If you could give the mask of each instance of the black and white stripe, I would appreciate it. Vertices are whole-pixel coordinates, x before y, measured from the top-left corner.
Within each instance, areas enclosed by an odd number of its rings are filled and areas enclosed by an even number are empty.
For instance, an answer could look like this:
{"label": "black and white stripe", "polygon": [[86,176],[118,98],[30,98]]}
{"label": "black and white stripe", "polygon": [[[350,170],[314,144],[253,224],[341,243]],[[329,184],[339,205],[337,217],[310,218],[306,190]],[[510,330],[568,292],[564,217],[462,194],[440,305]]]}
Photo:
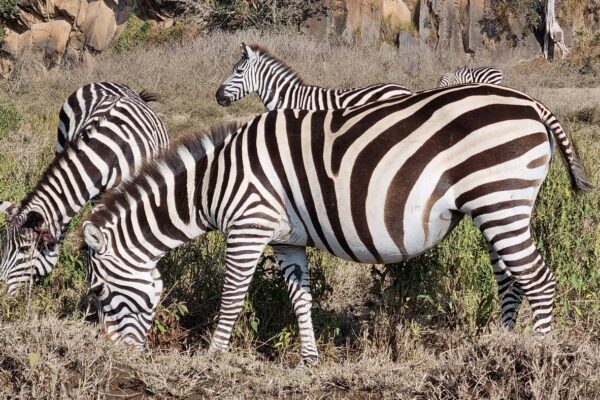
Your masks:
{"label": "black and white stripe", "polygon": [[0,280],[6,283],[8,292],[12,293],[23,283],[37,280],[50,272],[56,263],[59,249],[58,243],[62,238],[71,219],[87,202],[103,191],[116,186],[134,174],[146,160],[153,156],[169,142],[164,125],[146,102],[156,97],[143,91],[140,96],[124,85],[103,82],[85,85],[68,97],[61,110],[56,155],[31,192],[17,205],[5,201],[0,203],[0,210],[6,214],[9,221],[6,234],[2,242],[3,253],[0,265]]}
{"label": "black and white stripe", "polygon": [[465,67],[457,69],[453,72],[449,72],[443,75],[438,84],[438,87],[443,87],[468,83],[484,83],[500,85],[503,79],[503,75],[501,71],[493,67],[484,67],[476,68]]}
{"label": "black and white stripe", "polygon": [[[344,259],[367,263],[391,263],[417,256],[441,241],[468,214],[489,243],[492,264],[511,281],[501,282],[504,296],[523,293],[533,307],[534,329],[543,334],[551,329],[554,277],[535,248],[530,231],[530,221],[535,200],[549,169],[552,148],[549,136],[555,135],[576,190],[588,190],[591,186],[573,147],[561,128],[548,126],[549,113],[542,105],[521,92],[495,85],[462,85],[428,91],[342,110],[324,111],[278,110],[258,116],[236,131],[225,130],[206,135],[184,137],[128,183],[103,198],[102,208],[83,224],[84,239],[89,247],[89,277],[92,290],[96,293],[102,325],[110,338],[142,347],[160,297],[161,281],[155,264],[168,251],[212,229],[226,233],[226,275],[218,324],[210,349],[226,349],[260,254],[270,244],[285,275],[299,325],[302,358],[307,364],[316,363],[318,356],[311,318],[311,298],[306,265],[305,246],[320,248]],[[507,305],[516,313],[519,295]]]}
{"label": "black and white stripe", "polygon": [[248,46],[242,43],[242,57],[234,67],[232,72],[219,88],[216,94],[217,102],[223,106],[227,106],[251,93],[256,92],[268,110],[281,109],[323,110],[345,108],[398,96],[410,95],[412,91],[402,86],[395,84],[379,84],[353,89],[330,89],[304,84],[300,76],[283,62],[270,54],[264,49],[256,45]]}

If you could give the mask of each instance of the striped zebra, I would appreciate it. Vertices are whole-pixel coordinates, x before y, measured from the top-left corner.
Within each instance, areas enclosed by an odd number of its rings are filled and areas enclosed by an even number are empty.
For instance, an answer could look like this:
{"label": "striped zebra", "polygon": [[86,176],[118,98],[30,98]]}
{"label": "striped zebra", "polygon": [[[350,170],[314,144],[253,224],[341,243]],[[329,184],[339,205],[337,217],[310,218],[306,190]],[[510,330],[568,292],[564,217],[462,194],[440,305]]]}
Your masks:
{"label": "striped zebra", "polygon": [[484,67],[476,68],[464,67],[458,69],[453,72],[449,72],[444,74],[438,83],[438,87],[444,87],[461,84],[470,83],[484,83],[500,85],[503,79],[503,75],[501,71],[493,67]]}
{"label": "striped zebra", "polygon": [[232,72],[215,93],[218,104],[225,107],[251,93],[256,92],[265,106],[268,110],[281,109],[323,110],[345,108],[398,96],[404,96],[412,94],[411,90],[396,84],[379,84],[353,89],[329,89],[305,84],[298,74],[282,61],[273,56],[266,50],[256,45],[248,46],[242,43],[242,57],[235,65]]}
{"label": "striped zebra", "polygon": [[365,263],[393,263],[419,255],[443,239],[468,214],[489,243],[491,260],[528,299],[533,310],[534,330],[543,333],[550,331],[555,279],[535,248],[530,231],[530,219],[539,188],[547,175],[552,151],[549,136],[555,134],[575,189],[586,190],[591,187],[580,161],[566,134],[547,124],[549,112],[541,104],[519,91],[492,85],[465,85],[431,90],[346,109],[325,111],[277,110],[256,117],[235,131],[231,128],[215,129],[208,135],[185,136],[145,167],[134,179],[103,197],[102,207],[83,224],[83,235],[88,248],[88,280],[98,302],[99,320],[109,337],[141,348],[156,310],[162,286],[156,264],[168,251],[211,230],[218,230],[226,234],[226,271],[219,318],[210,349],[226,349],[258,261],[266,245],[271,245],[285,278],[299,326],[302,361],[307,364],[316,364],[318,357],[311,316],[311,297],[307,271],[305,246],[320,248],[344,259]]}
{"label": "striped zebra", "polygon": [[86,84],[69,96],[60,112],[56,155],[35,186],[18,205],[5,201],[0,201],[0,212],[5,213],[9,223],[2,244],[3,253],[0,263],[0,280],[6,283],[8,293],[14,293],[21,284],[38,280],[51,272],[57,261],[60,243],[71,219],[88,201],[107,189],[117,186],[137,171],[143,163],[168,144],[168,137],[164,126],[157,115],[146,105],[146,101],[155,100],[157,96],[143,92],[139,95],[126,86],[107,82]]}

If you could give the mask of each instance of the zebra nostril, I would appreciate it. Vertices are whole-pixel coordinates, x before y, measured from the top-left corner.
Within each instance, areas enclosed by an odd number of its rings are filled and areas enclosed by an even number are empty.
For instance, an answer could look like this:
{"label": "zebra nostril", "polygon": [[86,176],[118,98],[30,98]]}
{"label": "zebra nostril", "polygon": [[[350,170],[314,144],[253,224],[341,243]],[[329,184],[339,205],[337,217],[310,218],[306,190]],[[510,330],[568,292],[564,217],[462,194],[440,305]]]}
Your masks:
{"label": "zebra nostril", "polygon": [[224,86],[220,86],[216,93],[216,99],[218,104],[222,106],[227,107],[231,104],[231,99],[226,96],[225,92],[225,88]]}

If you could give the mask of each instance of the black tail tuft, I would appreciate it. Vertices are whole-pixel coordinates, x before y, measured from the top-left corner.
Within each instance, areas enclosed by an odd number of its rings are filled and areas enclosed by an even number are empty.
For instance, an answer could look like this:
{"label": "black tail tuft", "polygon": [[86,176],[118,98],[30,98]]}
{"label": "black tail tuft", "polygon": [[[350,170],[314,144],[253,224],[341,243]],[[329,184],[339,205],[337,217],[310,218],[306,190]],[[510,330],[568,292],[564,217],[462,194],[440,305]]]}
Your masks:
{"label": "black tail tuft", "polygon": [[571,178],[573,187],[575,190],[584,192],[595,188],[595,186],[589,179],[587,175],[579,157],[574,153],[572,159],[570,163],[569,173]]}

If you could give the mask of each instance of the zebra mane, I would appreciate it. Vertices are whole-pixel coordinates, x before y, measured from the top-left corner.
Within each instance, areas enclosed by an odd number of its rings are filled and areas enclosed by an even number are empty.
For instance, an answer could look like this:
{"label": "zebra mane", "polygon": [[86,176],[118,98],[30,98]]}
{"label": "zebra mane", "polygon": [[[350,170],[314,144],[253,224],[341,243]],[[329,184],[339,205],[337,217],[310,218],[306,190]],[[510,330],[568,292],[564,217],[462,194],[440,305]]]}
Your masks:
{"label": "zebra mane", "polygon": [[139,97],[146,103],[153,102],[161,102],[161,96],[157,93],[145,90],[142,90],[142,91],[138,93]]}
{"label": "zebra mane", "polygon": [[[100,227],[110,220],[117,205],[127,205],[126,197],[136,192],[136,187],[144,186],[147,177],[158,177],[163,174],[162,169],[164,165],[169,165],[179,164],[181,157],[178,150],[185,148],[191,153],[195,160],[201,160],[207,152],[223,143],[238,130],[241,124],[234,122],[229,122],[213,126],[207,130],[182,135],[177,138],[165,149],[153,159],[146,162],[134,178],[124,183],[117,188],[103,194],[98,205],[98,210],[91,214],[88,221]],[[79,232],[78,237],[83,238],[83,233]]]}
{"label": "zebra mane", "polygon": [[291,76],[298,81],[299,84],[304,84],[303,78],[291,67],[285,62],[279,58],[271,54],[269,50],[257,44],[252,44],[248,46],[254,51],[257,52],[263,56],[272,60],[278,63],[282,67],[284,71],[290,73]]}

